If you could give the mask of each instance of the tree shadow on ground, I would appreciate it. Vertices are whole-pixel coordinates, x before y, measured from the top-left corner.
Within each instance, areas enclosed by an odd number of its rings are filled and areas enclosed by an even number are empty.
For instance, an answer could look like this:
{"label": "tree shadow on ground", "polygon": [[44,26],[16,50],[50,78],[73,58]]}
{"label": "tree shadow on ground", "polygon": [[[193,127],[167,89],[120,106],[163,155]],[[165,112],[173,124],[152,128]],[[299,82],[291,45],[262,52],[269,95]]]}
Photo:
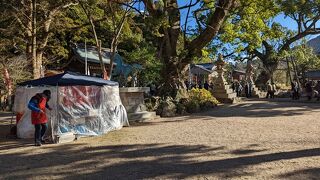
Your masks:
{"label": "tree shadow on ground", "polygon": [[0,112],[0,118],[3,117],[10,117],[10,118],[15,114],[12,112]]}
{"label": "tree shadow on ground", "polygon": [[295,180],[307,179],[312,180],[310,179],[316,180],[320,178],[320,168],[310,168],[308,169],[304,169],[295,171],[281,175],[279,175],[279,178],[290,179],[297,179]]}
{"label": "tree shadow on ground", "polygon": [[[55,177],[63,179],[79,179],[79,177],[86,179],[141,179],[164,178],[189,178],[197,176],[205,177],[212,176],[223,178],[238,177],[244,175],[255,175],[251,172],[246,168],[269,162],[273,162],[283,160],[320,156],[320,148],[264,154],[253,152],[248,152],[244,156],[213,160],[212,159],[213,154],[222,153],[227,150],[224,146],[212,147],[200,145],[178,145],[156,144],[140,144],[105,146],[99,146],[95,147],[84,144],[65,144],[61,145],[42,146],[46,152],[42,152],[35,147],[30,147],[27,152],[23,151],[10,153],[0,154],[0,173],[3,178],[16,179]],[[284,176],[292,176],[290,174]],[[316,174],[312,171],[311,174]]]}
{"label": "tree shadow on ground", "polygon": [[29,147],[34,145],[33,139],[20,139],[14,138],[10,139],[6,138],[0,138],[0,152],[4,150],[8,150],[13,149],[24,147]]}
{"label": "tree shadow on ground", "polygon": [[228,104],[216,107],[210,110],[188,115],[183,116],[179,116],[167,118],[162,118],[156,121],[134,122],[130,122],[130,125],[135,126],[147,126],[156,125],[160,123],[183,122],[190,120],[213,120],[214,118],[225,117],[246,117],[251,118],[258,117],[262,118],[267,117],[290,116],[297,116],[307,114],[313,111],[319,111],[320,104],[297,103],[285,102],[271,102],[264,100],[253,99],[242,103],[236,104]]}
{"label": "tree shadow on ground", "polygon": [[187,119],[197,119],[212,120],[212,117],[263,117],[267,117],[288,116],[297,116],[307,114],[313,111],[319,110],[320,104],[311,104],[295,103],[273,102],[267,102],[263,101],[255,102],[248,101],[248,102],[238,104],[226,105],[204,112],[181,117]]}

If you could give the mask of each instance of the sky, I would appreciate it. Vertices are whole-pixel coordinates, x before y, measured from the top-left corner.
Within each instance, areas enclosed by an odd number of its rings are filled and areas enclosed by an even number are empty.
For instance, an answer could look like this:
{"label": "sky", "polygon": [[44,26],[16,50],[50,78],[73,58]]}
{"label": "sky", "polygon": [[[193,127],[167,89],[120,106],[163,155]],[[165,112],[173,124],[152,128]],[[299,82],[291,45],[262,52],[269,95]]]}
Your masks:
{"label": "sky", "polygon": [[281,24],[281,25],[290,29],[293,30],[297,29],[297,25],[291,18],[287,17],[284,16],[286,15],[281,14],[275,17],[275,22],[277,22]]}

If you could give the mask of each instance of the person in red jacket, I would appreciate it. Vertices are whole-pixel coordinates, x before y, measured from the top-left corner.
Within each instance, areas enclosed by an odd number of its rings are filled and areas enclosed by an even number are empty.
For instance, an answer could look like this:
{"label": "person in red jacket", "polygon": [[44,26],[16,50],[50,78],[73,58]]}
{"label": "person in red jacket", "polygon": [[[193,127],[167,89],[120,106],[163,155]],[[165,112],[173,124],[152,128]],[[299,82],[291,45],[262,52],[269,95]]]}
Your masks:
{"label": "person in red jacket", "polygon": [[43,137],[47,129],[47,122],[48,120],[46,114],[46,109],[52,110],[51,109],[48,104],[48,102],[51,97],[51,91],[49,90],[45,90],[41,93],[38,93],[30,99],[29,103],[28,104],[28,108],[32,111],[31,114],[31,119],[32,123],[35,127],[35,137],[34,135],[35,141],[35,146],[41,146],[42,143],[44,143]]}

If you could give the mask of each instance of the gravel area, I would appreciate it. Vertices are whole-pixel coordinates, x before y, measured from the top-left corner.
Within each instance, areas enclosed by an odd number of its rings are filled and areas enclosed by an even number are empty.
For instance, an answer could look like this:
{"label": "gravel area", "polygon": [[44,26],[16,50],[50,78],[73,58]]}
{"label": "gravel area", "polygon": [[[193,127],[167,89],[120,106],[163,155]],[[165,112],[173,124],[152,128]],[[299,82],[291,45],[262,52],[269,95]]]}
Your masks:
{"label": "gravel area", "polygon": [[98,137],[83,138],[75,142],[62,144],[50,144],[39,147],[34,147],[31,140],[23,140],[7,139],[3,136],[8,129],[9,116],[2,115],[0,121],[0,179],[320,179],[320,104],[314,103],[272,102],[251,100],[237,104],[220,106],[210,111],[183,117],[163,118],[141,123],[136,123],[117,131]]}

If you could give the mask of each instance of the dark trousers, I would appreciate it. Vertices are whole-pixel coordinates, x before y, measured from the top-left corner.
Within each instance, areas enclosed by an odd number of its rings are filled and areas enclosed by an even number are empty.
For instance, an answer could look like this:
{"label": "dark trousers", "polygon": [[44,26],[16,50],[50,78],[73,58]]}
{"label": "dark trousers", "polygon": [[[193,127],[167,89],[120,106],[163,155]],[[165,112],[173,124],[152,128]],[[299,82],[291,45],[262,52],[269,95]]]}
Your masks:
{"label": "dark trousers", "polygon": [[41,141],[47,129],[47,124],[45,123],[41,124],[37,124],[33,125],[35,126],[35,143],[41,143]]}
{"label": "dark trousers", "polygon": [[299,95],[300,96],[298,91],[293,90],[295,91],[293,91],[292,99],[295,100],[299,99]]}
{"label": "dark trousers", "polygon": [[266,99],[267,97],[268,99],[270,95],[270,98],[273,98],[272,91],[267,91]]}
{"label": "dark trousers", "polygon": [[274,99],[272,98],[274,98],[274,93],[276,92],[272,91],[270,93],[270,98]]}

